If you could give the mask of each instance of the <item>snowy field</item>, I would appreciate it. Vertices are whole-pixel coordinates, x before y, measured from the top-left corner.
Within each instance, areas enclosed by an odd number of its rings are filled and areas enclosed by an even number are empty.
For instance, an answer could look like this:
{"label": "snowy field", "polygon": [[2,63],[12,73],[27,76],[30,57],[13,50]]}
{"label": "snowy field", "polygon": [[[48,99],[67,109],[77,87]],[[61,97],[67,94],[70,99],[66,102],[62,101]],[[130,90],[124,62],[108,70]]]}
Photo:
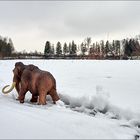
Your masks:
{"label": "snowy field", "polygon": [[[51,139],[49,138],[58,139],[107,139],[137,139],[140,134],[140,61],[109,61],[87,60],[5,60],[1,60],[0,63],[0,139],[27,139],[31,138],[34,139]],[[2,94],[1,90],[6,84],[11,84],[13,75],[12,72],[15,62],[21,61],[25,64],[32,64],[36,65],[41,69],[49,71],[53,74],[57,82],[57,90],[64,105],[53,105],[51,99],[47,96],[47,105],[43,106],[36,105],[29,102],[31,94],[27,92],[25,103],[21,104],[14,99],[17,97],[16,89],[7,95]]]}

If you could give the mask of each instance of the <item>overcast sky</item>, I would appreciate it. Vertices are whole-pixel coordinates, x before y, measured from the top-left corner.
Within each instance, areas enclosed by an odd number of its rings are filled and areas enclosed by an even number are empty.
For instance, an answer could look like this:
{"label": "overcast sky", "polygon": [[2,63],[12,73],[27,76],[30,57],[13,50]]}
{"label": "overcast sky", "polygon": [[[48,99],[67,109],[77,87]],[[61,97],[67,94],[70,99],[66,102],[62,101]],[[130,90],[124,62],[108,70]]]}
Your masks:
{"label": "overcast sky", "polygon": [[125,37],[132,37],[136,35],[140,34],[140,1],[79,1],[4,1],[0,1],[0,35],[9,37],[13,40],[14,46],[17,51],[21,51],[25,49],[27,52],[37,50],[43,52],[45,43],[48,40],[54,44],[58,41],[62,42],[60,43],[69,42],[75,39],[75,42],[80,44],[86,37],[91,37],[93,42],[97,40],[116,39],[121,39]]}

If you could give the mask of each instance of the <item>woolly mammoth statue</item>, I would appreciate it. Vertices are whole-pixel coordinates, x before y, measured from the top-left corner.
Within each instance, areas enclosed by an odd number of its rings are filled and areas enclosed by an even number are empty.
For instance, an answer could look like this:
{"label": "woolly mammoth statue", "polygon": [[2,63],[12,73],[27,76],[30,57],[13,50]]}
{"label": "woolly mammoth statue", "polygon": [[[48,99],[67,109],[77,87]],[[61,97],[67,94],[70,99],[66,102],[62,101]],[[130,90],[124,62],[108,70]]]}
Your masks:
{"label": "woolly mammoth statue", "polygon": [[39,104],[41,105],[45,105],[46,103],[46,95],[48,94],[51,96],[54,103],[59,100],[59,97],[56,91],[56,83],[55,79],[52,75],[52,74],[46,71],[44,71],[40,70],[37,66],[31,65],[25,65],[21,62],[17,62],[13,71],[14,75],[13,77],[13,81],[12,85],[9,90],[6,91],[6,88],[10,85],[5,86],[2,90],[2,92],[6,94],[12,91],[14,87],[15,87],[18,93],[18,98],[20,102],[20,103],[24,103],[24,101],[25,95],[27,91],[30,91],[32,95],[31,102],[37,102],[38,100],[38,95],[39,97]]}

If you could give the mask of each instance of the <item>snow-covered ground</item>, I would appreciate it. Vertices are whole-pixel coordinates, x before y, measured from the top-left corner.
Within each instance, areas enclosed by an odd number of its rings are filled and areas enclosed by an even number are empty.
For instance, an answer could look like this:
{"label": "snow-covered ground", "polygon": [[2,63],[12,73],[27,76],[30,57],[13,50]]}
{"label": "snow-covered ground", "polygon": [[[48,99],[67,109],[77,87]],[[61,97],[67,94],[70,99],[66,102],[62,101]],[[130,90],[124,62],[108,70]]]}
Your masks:
{"label": "snow-covered ground", "polygon": [[50,98],[48,96],[48,103],[44,106],[40,106],[29,102],[31,94],[27,93],[24,105],[15,100],[17,94],[14,89],[10,94],[4,95],[0,90],[0,139],[20,138],[45,139],[49,138],[64,139],[77,138],[86,139],[90,138],[95,139],[134,139],[140,135],[140,61],[109,61],[87,60],[6,60],[4,61],[0,60],[0,89],[7,84],[11,84],[13,75],[12,71],[14,67],[15,62],[21,61],[26,64],[32,64],[37,65],[41,69],[49,71],[53,74],[57,82],[57,90],[61,99],[66,105],[53,105]]}

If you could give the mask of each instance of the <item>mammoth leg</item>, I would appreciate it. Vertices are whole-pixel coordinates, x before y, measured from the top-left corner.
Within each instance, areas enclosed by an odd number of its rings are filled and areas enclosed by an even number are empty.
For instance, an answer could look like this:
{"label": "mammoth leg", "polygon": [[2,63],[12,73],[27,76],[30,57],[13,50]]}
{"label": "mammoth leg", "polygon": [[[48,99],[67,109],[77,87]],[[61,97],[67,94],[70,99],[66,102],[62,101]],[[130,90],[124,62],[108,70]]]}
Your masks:
{"label": "mammoth leg", "polygon": [[18,98],[20,102],[20,103],[24,103],[25,95],[27,91],[28,90],[23,90],[21,89],[19,93],[19,98]]}
{"label": "mammoth leg", "polygon": [[21,86],[19,94],[19,99],[20,103],[24,103],[24,101],[25,95],[28,90],[27,88],[27,84],[23,83],[21,83]]}
{"label": "mammoth leg", "polygon": [[56,100],[57,101],[60,99],[55,89],[52,89],[49,93],[52,98],[54,104],[56,104]]}
{"label": "mammoth leg", "polygon": [[39,103],[37,104],[41,105],[45,105],[46,103],[46,92],[42,91],[39,93]]}
{"label": "mammoth leg", "polygon": [[20,83],[16,82],[15,89],[16,87],[16,91],[18,92],[19,95],[20,87]]}
{"label": "mammoth leg", "polygon": [[18,94],[18,96],[16,100],[19,100],[19,94],[21,86],[19,82],[17,82],[15,86],[16,90]]}
{"label": "mammoth leg", "polygon": [[32,97],[30,101],[31,102],[37,102],[38,100],[38,96],[33,94],[32,93]]}

